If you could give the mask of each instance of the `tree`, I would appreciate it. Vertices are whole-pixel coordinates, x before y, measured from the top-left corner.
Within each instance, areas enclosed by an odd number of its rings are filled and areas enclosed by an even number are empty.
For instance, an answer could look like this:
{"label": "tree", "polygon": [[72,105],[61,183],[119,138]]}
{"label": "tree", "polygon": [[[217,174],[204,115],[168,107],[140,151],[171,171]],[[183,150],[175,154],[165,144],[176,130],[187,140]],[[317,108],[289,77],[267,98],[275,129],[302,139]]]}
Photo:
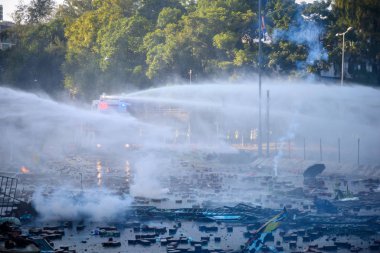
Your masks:
{"label": "tree", "polygon": [[[228,1],[202,1],[197,1],[196,8],[189,8],[187,12],[183,14],[181,19],[176,23],[168,23],[164,29],[162,24],[157,30],[147,36],[145,40],[147,51],[148,77],[152,79],[156,78],[160,79],[170,73],[178,74],[184,78],[188,78],[188,73],[190,69],[200,77],[214,74],[218,71],[233,71],[235,52],[234,48],[240,41],[240,33],[249,26],[250,21],[254,15],[245,1],[234,0]],[[173,13],[165,10],[159,14],[160,20],[165,16]]]}
{"label": "tree", "polygon": [[23,23],[30,24],[36,24],[46,22],[52,18],[55,3],[54,0],[32,0],[29,5],[27,5],[23,4],[21,0],[17,6],[16,5],[16,10],[14,14],[13,13],[13,18],[15,22],[19,24]]}
{"label": "tree", "polygon": [[89,11],[94,10],[94,7],[92,3],[94,1],[90,0],[64,0],[63,4],[58,7],[56,14],[56,18],[60,18],[64,20],[66,25],[68,25],[78,18],[86,12]]}
{"label": "tree", "polygon": [[146,18],[154,23],[156,23],[158,16],[162,9],[167,8],[174,8],[179,9],[183,8],[179,0],[159,0],[161,1],[153,0],[137,0],[139,1],[135,1],[138,6],[138,14],[145,17]]}
{"label": "tree", "polygon": [[[65,32],[68,39],[68,47],[64,69],[66,73],[65,82],[65,86],[69,89],[79,91],[82,95],[86,94],[88,98],[93,97],[102,92],[109,92],[126,89],[128,84],[139,85],[146,83],[143,73],[145,66],[145,52],[143,46],[143,38],[148,31],[150,31],[152,24],[145,18],[137,13],[137,7],[135,10],[125,9],[128,2],[132,8],[134,3],[130,1],[114,0],[108,0],[106,1],[97,1],[93,3],[93,10],[87,11],[68,26]],[[91,89],[91,94],[87,92]]]}
{"label": "tree", "polygon": [[180,48],[181,43],[181,39],[177,36],[180,26],[173,24],[167,24],[164,29],[157,29],[152,32],[147,34],[144,39],[144,46],[146,49],[146,62],[148,66],[146,74],[149,79],[160,80],[164,80],[171,73],[179,71],[177,68],[180,64],[177,60],[186,61],[181,55],[185,52]]}
{"label": "tree", "polygon": [[[354,28],[354,30],[346,35],[349,46],[346,45],[347,58],[350,64],[349,73],[353,76],[353,80],[355,81],[380,85],[380,49],[378,45],[380,44],[380,16],[378,15],[380,12],[380,2],[375,0],[351,1],[335,0],[332,11],[336,15],[337,21],[335,25],[331,27],[331,36],[336,33],[344,31],[350,26]],[[335,38],[335,48],[338,48],[338,43],[342,43]],[[339,52],[334,51],[334,55],[339,54]]]}
{"label": "tree", "polygon": [[307,50],[303,41],[297,41],[297,33],[299,33],[300,26],[299,22],[303,20],[299,20],[300,16],[298,5],[292,0],[277,0],[273,1],[269,1],[265,11],[269,13],[265,16],[270,20],[273,43],[269,46],[264,46],[264,50],[268,56],[269,57],[264,57],[264,68],[272,72],[276,72],[280,74],[293,74],[304,69],[304,63],[307,57]]}
{"label": "tree", "polygon": [[[17,24],[12,30],[0,33],[1,38],[12,38],[16,43],[16,47],[0,52],[0,65],[1,81],[22,88],[41,88],[50,93],[62,89],[63,84],[71,93],[83,96],[87,99],[97,97],[99,93],[125,90],[132,85],[139,88],[148,87],[157,82],[164,82],[173,76],[188,79],[192,69],[193,80],[218,76],[224,73],[231,76],[244,71],[253,72],[258,68],[258,40],[260,32],[258,21],[258,0],[162,0],[66,0],[55,10],[53,0],[33,0],[27,5],[19,2],[14,17]],[[380,25],[380,3],[376,0],[351,1],[341,0],[315,1],[311,3],[296,4],[294,0],[262,0],[263,13],[266,29],[272,40],[263,44],[263,73],[270,75],[277,73],[283,75],[302,75],[317,74],[333,64],[338,70],[341,63],[341,38],[334,36],[351,26],[355,29],[346,35],[346,58],[349,62],[349,73],[353,80],[373,84],[380,84],[380,37],[378,32]],[[243,44],[247,35],[251,38],[248,44]]]}
{"label": "tree", "polygon": [[15,87],[25,89],[41,89],[50,94],[54,94],[63,90],[62,79],[63,81],[63,75],[61,70],[61,66],[64,60],[66,48],[64,34],[63,22],[59,20],[54,20],[47,23],[36,25],[16,25],[11,32],[13,37],[16,41],[15,46],[5,52],[1,52],[5,56],[1,65],[4,66],[1,81]]}
{"label": "tree", "polygon": [[168,7],[164,7],[159,14],[157,19],[157,23],[156,27],[162,29],[163,27],[164,29],[166,25],[170,24],[174,24],[178,23],[180,19],[183,14],[183,11],[177,8]]}

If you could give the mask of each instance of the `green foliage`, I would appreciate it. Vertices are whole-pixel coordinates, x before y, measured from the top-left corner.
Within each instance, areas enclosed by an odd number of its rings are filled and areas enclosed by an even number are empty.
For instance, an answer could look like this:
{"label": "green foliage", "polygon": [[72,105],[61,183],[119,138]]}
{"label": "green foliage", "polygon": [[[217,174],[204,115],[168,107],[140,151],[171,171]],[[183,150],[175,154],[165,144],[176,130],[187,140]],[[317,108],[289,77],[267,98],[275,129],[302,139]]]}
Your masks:
{"label": "green foliage", "polygon": [[163,80],[165,75],[171,71],[175,69],[176,64],[175,62],[178,51],[178,48],[181,41],[176,38],[177,31],[179,27],[173,24],[168,24],[164,30],[158,29],[152,32],[147,34],[144,39],[144,47],[147,49],[146,60],[148,67],[146,74],[148,78],[153,79]]}
{"label": "green foliage", "polygon": [[269,56],[269,60],[268,67],[275,69],[278,72],[282,74],[291,72],[297,70],[298,64],[304,62],[307,57],[307,50],[304,46],[300,45],[296,45],[287,41],[280,41],[276,47],[277,50],[272,52]]}
{"label": "green foliage", "polygon": [[161,1],[153,0],[137,0],[136,3],[139,7],[138,10],[138,14],[143,16],[147,18],[149,20],[156,21],[162,9],[169,7],[172,8],[180,9],[182,6],[179,0],[159,0]]}
{"label": "green foliage", "polygon": [[250,61],[251,58],[252,60],[252,56],[249,56],[246,51],[239,49],[241,50],[235,50],[234,54],[235,54],[233,61],[234,65],[240,67],[244,65],[247,65]]}
{"label": "green foliage", "polygon": [[238,36],[232,32],[221,32],[223,33],[216,34],[213,38],[213,45],[217,48],[221,50],[229,51],[233,50],[237,42],[236,43],[236,39]]}
{"label": "green foliage", "polygon": [[58,6],[56,17],[64,20],[65,24],[68,25],[73,22],[81,16],[86,12],[89,11],[94,10],[94,8],[92,4],[92,0],[65,0],[62,5]]}
{"label": "green foliage", "polygon": [[22,2],[21,2],[17,5],[16,10],[13,16],[15,22],[19,24],[23,23],[32,24],[37,24],[43,22],[47,22],[51,17],[51,13],[52,15],[55,3],[54,0],[32,0],[29,5],[22,4]]}
{"label": "green foliage", "polygon": [[298,7],[294,0],[274,0],[272,1],[268,1],[267,10],[270,10],[267,16],[270,17],[275,29],[282,29],[286,30],[287,29],[293,24],[296,22],[297,9]]}
{"label": "green foliage", "polygon": [[[122,88],[128,82],[141,83],[145,82],[144,77],[141,77],[141,70],[145,65],[145,54],[143,46],[143,37],[152,28],[151,22],[141,15],[125,12],[124,7],[128,2],[115,0],[109,0],[107,1],[94,1],[92,10],[87,11],[73,22],[67,26],[65,34],[68,40],[68,45],[66,59],[64,66],[66,77],[74,81],[79,93],[83,95],[87,91],[87,87],[92,86],[92,90],[96,92],[108,92]],[[78,65],[91,71],[83,71]],[[128,14],[134,14],[130,16],[125,16]],[[94,77],[91,77],[91,72]]]}
{"label": "green foliage", "polygon": [[164,28],[169,24],[174,24],[178,23],[182,15],[183,14],[181,10],[176,8],[175,8],[166,7],[162,9],[158,16],[157,23],[157,28],[161,28],[160,29]]}
{"label": "green foliage", "polygon": [[63,23],[59,20],[52,20],[50,22],[38,25],[17,26],[11,31],[14,35],[14,40],[16,40],[16,44],[13,48],[6,51],[1,51],[0,64],[3,68],[2,69],[1,81],[8,84],[12,84],[16,87],[26,89],[42,89],[49,93],[53,94],[63,89],[61,66],[65,58],[66,48]]}
{"label": "green foliage", "polygon": [[[347,56],[351,66],[348,71],[353,76],[354,80],[365,83],[380,84],[380,47],[378,46],[380,43],[380,15],[380,2],[376,0],[348,1],[336,0],[332,12],[336,15],[337,21],[335,25],[331,27],[332,32],[331,37],[336,33],[345,31],[349,27],[353,27],[353,31],[347,33],[346,38],[347,42],[346,47]],[[333,50],[332,54],[336,57],[340,53]],[[373,71],[368,73],[367,68],[371,69]],[[341,41],[339,41],[340,47],[341,49]],[[336,49],[339,45],[335,45]]]}
{"label": "green foliage", "polygon": [[[253,72],[258,71],[258,0],[123,0],[67,0],[54,11],[53,0],[34,0],[28,5],[19,4],[13,16],[17,25],[11,30],[1,32],[0,38],[15,41],[17,46],[5,51],[0,51],[0,81],[21,88],[41,88],[50,93],[64,88],[73,96],[82,96],[87,99],[96,97],[103,92],[124,91],[130,86],[139,87],[148,87],[157,82],[164,82],[174,76],[187,80],[191,69],[194,82],[203,78],[219,76],[221,72],[235,77],[244,71]],[[380,4],[378,0],[349,1],[342,0],[316,1],[310,4],[296,4],[294,0],[269,0],[263,1],[263,13],[267,31],[273,38],[273,43],[263,44],[263,69],[265,74],[297,75],[311,73],[317,74],[333,65],[339,71],[341,55],[341,38],[334,35],[343,32],[351,25],[354,29],[346,35],[346,56],[350,64],[349,72],[354,81],[376,84],[380,84],[380,32]],[[314,24],[320,28],[322,33],[319,39],[328,53],[329,59],[305,63],[311,48],[305,41],[297,41],[289,35],[281,37],[275,34],[289,33],[302,22],[301,14],[312,17]],[[246,44],[242,44],[242,38],[247,33],[252,39]]]}

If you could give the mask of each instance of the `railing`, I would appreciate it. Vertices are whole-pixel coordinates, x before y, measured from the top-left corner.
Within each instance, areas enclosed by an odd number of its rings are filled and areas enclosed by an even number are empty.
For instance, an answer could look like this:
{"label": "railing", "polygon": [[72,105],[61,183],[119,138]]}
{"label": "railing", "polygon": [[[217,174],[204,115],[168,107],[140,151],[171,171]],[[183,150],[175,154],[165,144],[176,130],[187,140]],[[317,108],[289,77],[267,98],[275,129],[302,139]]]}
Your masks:
{"label": "railing", "polygon": [[6,217],[10,216],[14,207],[16,198],[15,197],[17,189],[18,180],[15,178],[4,176],[0,176],[0,217]]}

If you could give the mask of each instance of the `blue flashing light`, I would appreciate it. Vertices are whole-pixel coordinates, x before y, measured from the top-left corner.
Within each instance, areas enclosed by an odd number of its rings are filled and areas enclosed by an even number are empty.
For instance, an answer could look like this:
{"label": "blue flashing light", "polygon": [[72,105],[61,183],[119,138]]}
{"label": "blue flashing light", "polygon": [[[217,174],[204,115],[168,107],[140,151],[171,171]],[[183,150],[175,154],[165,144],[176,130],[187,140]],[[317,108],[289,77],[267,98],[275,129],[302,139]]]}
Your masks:
{"label": "blue flashing light", "polygon": [[126,102],[119,101],[119,106],[122,107],[128,107],[130,104]]}

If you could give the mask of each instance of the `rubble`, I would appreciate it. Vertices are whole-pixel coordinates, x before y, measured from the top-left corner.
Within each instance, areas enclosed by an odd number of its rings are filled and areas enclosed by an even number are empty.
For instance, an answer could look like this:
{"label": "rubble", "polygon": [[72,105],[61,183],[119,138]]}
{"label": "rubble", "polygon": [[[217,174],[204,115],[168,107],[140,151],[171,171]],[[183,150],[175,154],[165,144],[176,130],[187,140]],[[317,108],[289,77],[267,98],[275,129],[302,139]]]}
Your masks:
{"label": "rubble", "polygon": [[[239,164],[215,165],[215,158],[211,159],[209,164],[187,162],[181,173],[169,176],[163,186],[169,189],[166,195],[152,198],[135,196],[132,203],[116,221],[93,222],[84,217],[71,221],[64,220],[49,224],[43,222],[38,225],[38,216],[30,202],[18,202],[13,211],[13,215],[20,218],[21,224],[8,228],[14,232],[23,230],[26,240],[44,240],[56,252],[82,252],[86,249],[90,252],[117,252],[121,251],[144,252],[243,252],[247,241],[258,236],[256,231],[285,207],[288,213],[288,218],[282,222],[276,230],[267,234],[263,240],[262,253],[274,250],[286,252],[312,252],[341,251],[358,252],[377,251],[380,246],[379,240],[380,224],[379,212],[380,204],[379,179],[364,180],[335,177],[324,177],[328,166],[321,172],[306,176],[301,173],[297,176],[276,178],[261,173],[263,168],[256,172],[253,165]],[[119,190],[125,187],[120,183],[120,178],[103,176],[104,182],[114,187],[114,193],[123,194]],[[37,184],[39,177],[31,173],[19,179],[20,185]],[[1,230],[0,247],[4,247],[9,235]],[[84,183],[88,185],[97,181],[91,181],[90,173],[83,171]],[[15,196],[21,199],[30,199],[32,192],[26,191]],[[336,198],[337,183],[347,191],[341,191],[341,197]],[[348,193],[359,200],[341,201]],[[54,187],[47,188],[43,195],[48,197]],[[11,239],[6,245],[18,246]],[[74,168],[61,171],[73,173]],[[118,169],[113,169],[108,173],[114,173]],[[42,246],[32,243],[37,248]],[[253,171],[258,174],[252,176]]]}
{"label": "rubble", "polygon": [[326,166],[323,164],[314,164],[306,169],[303,173],[304,178],[314,178],[318,175],[320,174],[325,170]]}

